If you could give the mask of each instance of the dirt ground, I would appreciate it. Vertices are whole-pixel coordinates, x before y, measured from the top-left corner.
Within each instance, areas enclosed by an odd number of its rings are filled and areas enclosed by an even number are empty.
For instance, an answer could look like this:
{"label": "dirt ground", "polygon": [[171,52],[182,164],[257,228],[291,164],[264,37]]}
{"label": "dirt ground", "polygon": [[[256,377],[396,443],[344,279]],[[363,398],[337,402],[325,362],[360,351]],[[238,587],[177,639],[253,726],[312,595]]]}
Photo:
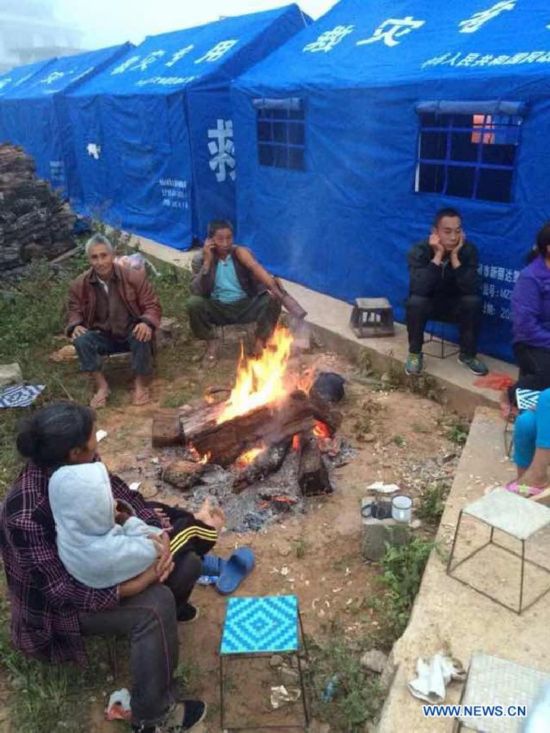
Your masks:
{"label": "dirt ground", "polygon": [[[360,499],[367,495],[366,486],[374,481],[395,482],[414,497],[428,465],[449,476],[453,471],[460,449],[446,438],[443,408],[432,401],[399,391],[376,391],[355,379],[355,367],[332,354],[319,353],[302,356],[295,368],[314,366],[320,370],[336,371],[348,378],[345,401],[340,404],[345,416],[341,432],[356,449],[354,457],[333,473],[335,492],[332,496],[309,499],[305,514],[281,516],[280,522],[246,534],[223,533],[215,552],[226,557],[234,547],[247,545],[253,548],[257,562],[255,570],[239,589],[239,596],[294,593],[298,596],[306,634],[317,639],[327,638],[335,628],[343,631],[348,638],[360,639],[380,622],[366,601],[376,590],[377,565],[365,562],[361,556]],[[142,480],[144,472],[139,466],[163,464],[163,452],[151,448],[151,420],[157,406],[166,406],[167,395],[177,403],[177,396],[199,397],[208,385],[232,382],[235,366],[234,354],[228,354],[213,371],[204,371],[198,361],[192,370],[169,382],[158,377],[153,384],[154,404],[139,408],[130,406],[125,391],[124,369],[115,375],[116,387],[122,393],[117,406],[100,411],[98,426],[109,434],[100,445],[101,456],[110,470],[129,482]],[[219,704],[218,650],[226,600],[211,587],[196,587],[191,600],[200,608],[200,618],[193,624],[180,626],[180,658],[191,673],[190,688],[193,694],[207,700],[210,709],[203,731],[220,731]],[[227,688],[228,716],[235,723],[254,725],[254,721],[271,722],[270,685],[281,684],[280,670],[269,668],[269,660],[264,660],[264,671],[257,671],[258,662],[239,662],[232,670]],[[176,490],[158,493],[152,480],[144,479],[140,490],[149,497],[186,506],[186,496]],[[125,725],[102,721],[103,700],[94,701],[89,733],[123,730]],[[106,677],[105,693],[129,683],[124,673],[115,681]],[[299,719],[300,710],[293,707],[281,714]]]}

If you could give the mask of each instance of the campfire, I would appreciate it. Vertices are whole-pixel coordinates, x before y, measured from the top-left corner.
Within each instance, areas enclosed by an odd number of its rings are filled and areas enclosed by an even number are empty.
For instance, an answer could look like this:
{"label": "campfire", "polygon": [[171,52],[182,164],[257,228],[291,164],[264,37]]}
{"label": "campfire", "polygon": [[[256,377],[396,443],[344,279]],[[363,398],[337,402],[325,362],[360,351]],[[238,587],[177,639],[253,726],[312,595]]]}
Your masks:
{"label": "campfire", "polygon": [[[278,471],[291,456],[295,468],[294,482],[304,496],[333,492],[324,456],[335,454],[335,434],[343,417],[330,403],[320,399],[313,388],[315,374],[298,372],[290,366],[292,335],[288,329],[279,326],[267,344],[260,358],[247,358],[242,349],[234,385],[225,401],[212,404],[211,394],[221,391],[217,388],[210,389],[206,399],[178,418],[178,443],[185,443],[187,460],[177,461],[177,471],[165,471],[165,479],[183,489],[195,485],[210,468],[220,467],[232,473],[232,493],[239,493],[252,484]],[[175,473],[179,477],[177,483],[171,476]]]}

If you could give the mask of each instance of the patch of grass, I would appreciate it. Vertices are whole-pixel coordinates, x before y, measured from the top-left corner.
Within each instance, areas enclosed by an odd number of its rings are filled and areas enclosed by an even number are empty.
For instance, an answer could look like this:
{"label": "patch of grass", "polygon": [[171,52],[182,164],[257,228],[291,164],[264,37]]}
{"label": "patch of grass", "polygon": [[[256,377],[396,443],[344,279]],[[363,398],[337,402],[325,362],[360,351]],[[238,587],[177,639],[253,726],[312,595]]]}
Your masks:
{"label": "patch of grass", "polygon": [[[336,630],[325,642],[315,641],[309,638],[308,643],[314,675],[312,679],[319,693],[314,699],[315,717],[328,722],[333,730],[349,733],[357,733],[364,731],[366,722],[374,720],[380,711],[384,698],[376,675],[366,670],[360,663],[362,645],[348,639]],[[328,700],[323,700],[323,692],[329,692],[332,687],[332,694]]]}
{"label": "patch of grass", "polygon": [[47,665],[28,659],[12,648],[9,638],[9,612],[6,602],[2,600],[0,604],[0,663],[8,679],[12,692],[9,702],[12,730],[27,733],[40,733],[61,729],[70,733],[80,733],[87,729],[90,697],[102,698],[105,680],[106,664],[101,659],[101,648],[96,644],[89,644],[90,666],[83,670],[77,669],[73,666]]}
{"label": "patch of grass", "polygon": [[412,431],[416,433],[426,434],[430,434],[432,432],[431,428],[422,424],[417,422],[413,422],[411,426]]}
{"label": "patch of grass", "polygon": [[404,438],[400,435],[397,435],[393,436],[392,441],[397,447],[402,447],[404,446],[406,442]]}
{"label": "patch of grass", "polygon": [[466,443],[468,435],[469,430],[469,426],[462,422],[457,421],[457,422],[448,427],[447,438],[452,442],[458,445],[462,446]]}
{"label": "patch of grass", "polygon": [[306,556],[308,548],[308,542],[302,537],[294,542],[294,547],[297,560],[298,559],[302,559]]}
{"label": "patch of grass", "polygon": [[396,640],[402,634],[407,625],[415,598],[418,592],[425,567],[430,554],[435,545],[434,541],[428,541],[421,538],[415,538],[410,542],[400,546],[388,545],[381,562],[382,569],[381,582],[388,592],[382,600],[379,610],[383,611],[383,615],[386,627],[384,631]]}
{"label": "patch of grass", "polygon": [[445,506],[445,502],[450,488],[441,483],[437,483],[426,486],[419,497],[419,501],[415,509],[415,513],[418,518],[433,525],[438,525],[441,519]]}
{"label": "patch of grass", "polygon": [[195,397],[195,394],[188,389],[180,389],[172,393],[166,394],[159,405],[163,408],[176,408],[185,404]]}

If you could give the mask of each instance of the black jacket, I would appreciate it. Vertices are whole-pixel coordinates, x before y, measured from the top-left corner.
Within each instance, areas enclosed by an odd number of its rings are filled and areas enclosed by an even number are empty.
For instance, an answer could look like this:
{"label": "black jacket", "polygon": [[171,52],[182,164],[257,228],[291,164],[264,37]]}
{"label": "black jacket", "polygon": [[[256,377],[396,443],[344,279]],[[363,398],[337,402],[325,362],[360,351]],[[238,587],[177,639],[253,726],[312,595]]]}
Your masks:
{"label": "black jacket", "polygon": [[434,252],[427,239],[413,246],[408,255],[408,265],[410,278],[409,295],[416,295],[426,297],[451,298],[463,295],[479,295],[480,289],[480,283],[478,271],[478,255],[477,248],[470,242],[466,241],[458,254],[460,267],[453,269],[449,260],[444,260],[440,266],[432,263]]}

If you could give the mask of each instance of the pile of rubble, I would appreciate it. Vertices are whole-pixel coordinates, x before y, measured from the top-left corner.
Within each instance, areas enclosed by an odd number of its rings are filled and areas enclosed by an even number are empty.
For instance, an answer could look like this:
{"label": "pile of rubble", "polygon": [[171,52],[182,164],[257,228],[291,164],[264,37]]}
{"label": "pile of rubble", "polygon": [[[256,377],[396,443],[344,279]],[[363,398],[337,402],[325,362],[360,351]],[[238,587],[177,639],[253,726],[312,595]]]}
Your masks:
{"label": "pile of rubble", "polygon": [[51,188],[49,183],[36,177],[34,161],[19,147],[7,144],[0,144],[0,271],[20,267],[35,257],[41,256],[52,259],[75,246],[72,233],[75,217],[69,207]]}

